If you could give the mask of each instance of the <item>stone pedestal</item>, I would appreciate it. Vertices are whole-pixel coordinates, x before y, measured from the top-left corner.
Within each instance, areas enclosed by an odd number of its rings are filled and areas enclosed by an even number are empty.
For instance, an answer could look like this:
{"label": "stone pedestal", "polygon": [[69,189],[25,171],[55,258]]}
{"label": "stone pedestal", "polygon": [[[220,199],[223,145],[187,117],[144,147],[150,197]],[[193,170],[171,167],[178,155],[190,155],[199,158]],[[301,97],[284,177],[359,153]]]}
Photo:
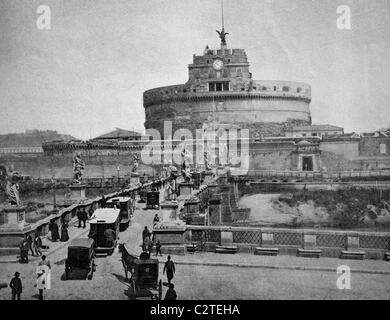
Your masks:
{"label": "stone pedestal", "polygon": [[24,229],[26,225],[25,218],[25,207],[23,206],[11,206],[13,205],[5,207],[1,213],[1,217],[0,221],[2,221],[2,224],[0,226],[0,230],[17,231],[23,230]]}
{"label": "stone pedestal", "polygon": [[304,249],[312,249],[316,247],[316,240],[317,236],[315,235],[308,234],[304,234]]}
{"label": "stone pedestal", "polygon": [[187,196],[191,196],[194,188],[194,184],[192,183],[180,183],[179,186],[179,191],[180,197]]}
{"label": "stone pedestal", "polygon": [[185,238],[186,226],[177,227],[159,228],[153,228],[153,236],[155,241],[160,240],[162,253],[167,254],[178,254],[183,255],[185,252]]}
{"label": "stone pedestal", "polygon": [[166,222],[174,220],[178,219],[177,218],[178,201],[163,201],[160,205],[161,210],[160,211],[163,218],[162,221],[166,221]]}
{"label": "stone pedestal", "polygon": [[347,239],[347,250],[352,250],[352,251],[360,249],[359,248],[359,237],[357,236],[348,236]]}
{"label": "stone pedestal", "polygon": [[216,197],[209,199],[209,217],[208,222],[209,220],[209,225],[220,225],[222,220],[222,212],[221,199]]}
{"label": "stone pedestal", "polygon": [[25,222],[25,206],[13,206],[11,205],[4,208],[0,214],[0,255],[9,255],[18,254],[20,250],[19,249],[20,244],[25,234],[29,231],[31,226]]}
{"label": "stone pedestal", "polygon": [[194,197],[189,199],[184,203],[184,212],[186,224],[197,225],[205,225],[205,214],[201,214],[200,211],[200,200],[198,197]]}
{"label": "stone pedestal", "polygon": [[199,198],[195,197],[193,198],[187,199],[184,204],[184,213],[187,214],[199,214],[200,210],[200,202]]}
{"label": "stone pedestal", "polygon": [[178,203],[175,201],[165,201],[160,204],[160,212],[161,222],[156,225],[153,229],[153,233],[154,241],[159,240],[162,246],[162,252],[167,254],[171,253],[180,254],[184,254],[185,250],[184,241],[185,243],[185,237],[186,227],[184,222],[178,218]]}
{"label": "stone pedestal", "polygon": [[76,203],[83,202],[89,199],[85,196],[86,186],[83,184],[73,184],[69,186],[71,194],[70,199],[69,198],[66,202],[66,204],[72,203],[70,204]]}
{"label": "stone pedestal", "polygon": [[273,233],[261,233],[262,243],[261,243],[264,247],[268,246],[272,246],[274,243],[274,237]]}
{"label": "stone pedestal", "polygon": [[208,184],[208,190],[209,196],[213,196],[212,195],[217,193],[218,189],[218,184]]}

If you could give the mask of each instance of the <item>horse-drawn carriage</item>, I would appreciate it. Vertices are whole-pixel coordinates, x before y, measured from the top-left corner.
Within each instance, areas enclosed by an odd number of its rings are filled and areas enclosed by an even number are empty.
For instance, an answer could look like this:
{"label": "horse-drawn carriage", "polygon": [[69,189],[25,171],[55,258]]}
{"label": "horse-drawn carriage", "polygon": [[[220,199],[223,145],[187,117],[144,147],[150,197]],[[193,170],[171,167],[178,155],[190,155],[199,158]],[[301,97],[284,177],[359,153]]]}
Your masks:
{"label": "horse-drawn carriage", "polygon": [[147,199],[147,189],[143,187],[143,188],[140,189],[138,193],[139,193],[140,201],[139,199],[138,203],[145,203]]}
{"label": "horse-drawn carriage", "polygon": [[159,280],[159,259],[150,259],[150,255],[144,251],[139,258],[130,254],[125,248],[124,244],[119,244],[119,250],[122,254],[122,262],[125,269],[126,279],[128,279],[128,270],[131,274],[129,281],[130,283],[128,291],[128,296],[130,300],[133,300],[140,297],[158,300],[162,300],[162,279]]}
{"label": "horse-drawn carriage", "polygon": [[96,270],[96,266],[94,262],[95,258],[94,243],[94,239],[73,239],[68,248],[68,254],[67,258],[65,262],[65,277],[66,281],[74,272],[80,273],[81,272],[85,274],[89,281],[92,279],[94,271]]}
{"label": "horse-drawn carriage", "polygon": [[109,255],[113,253],[117,244],[117,240],[119,239],[120,210],[113,208],[100,208],[96,209],[91,218],[90,223],[90,232],[88,237],[93,239],[95,243],[95,253],[105,253]]}
{"label": "horse-drawn carriage", "polygon": [[111,208],[116,208],[120,209],[120,231],[125,231],[128,227],[130,222],[133,215],[135,205],[134,203],[134,199],[131,197],[116,197],[111,199],[106,202],[106,207]]}
{"label": "horse-drawn carriage", "polygon": [[146,208],[149,209],[157,209],[157,211],[160,207],[160,204],[159,199],[160,195],[159,191],[151,190],[153,191],[148,191],[146,197]]}

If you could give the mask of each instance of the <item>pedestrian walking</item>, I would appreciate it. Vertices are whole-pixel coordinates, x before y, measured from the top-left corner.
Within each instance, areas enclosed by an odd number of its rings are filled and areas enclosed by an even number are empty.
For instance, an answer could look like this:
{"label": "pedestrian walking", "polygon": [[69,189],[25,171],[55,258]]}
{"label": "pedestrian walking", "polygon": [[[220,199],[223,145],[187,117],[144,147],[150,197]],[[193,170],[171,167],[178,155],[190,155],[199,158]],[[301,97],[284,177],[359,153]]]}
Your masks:
{"label": "pedestrian walking", "polygon": [[177,295],[175,290],[174,289],[174,284],[169,284],[169,288],[166,293],[164,300],[177,300]]}
{"label": "pedestrian walking", "polygon": [[33,238],[32,234],[28,234],[28,235],[26,239],[29,246],[29,250],[31,251],[32,256],[34,256],[33,245]]}
{"label": "pedestrian walking", "polygon": [[151,234],[147,227],[146,225],[142,233],[142,237],[143,241],[146,237],[149,237],[149,239]]}
{"label": "pedestrian walking", "polygon": [[38,268],[40,268],[44,270],[45,272],[45,281],[46,281],[45,285],[45,289],[50,289],[51,287],[51,265],[50,260],[47,259],[45,255],[42,255],[41,260],[38,264]]}
{"label": "pedestrian walking", "polygon": [[106,200],[104,196],[105,195],[103,195],[100,201],[100,208],[105,208],[106,204]]}
{"label": "pedestrian walking", "polygon": [[37,256],[41,256],[42,254],[42,241],[38,233],[37,233],[34,239],[34,246],[35,252]]}
{"label": "pedestrian walking", "polygon": [[51,241],[55,242],[60,239],[59,230],[57,223],[53,220],[52,220],[50,224],[49,228],[51,232]]}
{"label": "pedestrian walking", "polygon": [[88,215],[86,211],[85,212],[85,207],[83,207],[81,214],[81,220],[83,224],[83,228],[86,228],[86,222],[88,219]]}
{"label": "pedestrian walking", "polygon": [[65,242],[69,240],[68,228],[68,224],[65,222],[63,222],[61,226],[61,237],[60,241],[63,242]]}
{"label": "pedestrian walking", "polygon": [[151,255],[153,248],[153,242],[150,240],[147,246],[147,248],[149,255]]}
{"label": "pedestrian walking", "polygon": [[156,257],[157,257],[159,253],[162,257],[161,248],[161,244],[159,240],[157,240],[156,245]]}
{"label": "pedestrian walking", "polygon": [[43,300],[43,292],[46,288],[45,275],[45,271],[41,268],[39,268],[37,272],[37,281],[35,286],[37,287],[38,291],[38,298],[39,300]]}
{"label": "pedestrian walking", "polygon": [[82,217],[82,213],[80,209],[78,209],[77,212],[78,224],[78,228],[81,228]]}
{"label": "pedestrian walking", "polygon": [[90,219],[92,217],[93,213],[94,212],[92,208],[91,208],[88,213],[88,219]]}
{"label": "pedestrian walking", "polygon": [[10,284],[9,285],[12,291],[12,300],[21,300],[22,286],[22,282],[20,278],[20,274],[19,272],[15,272],[14,276],[11,280]]}
{"label": "pedestrian walking", "polygon": [[151,240],[150,240],[149,236],[146,236],[143,240],[142,246],[142,250],[146,252],[148,251],[150,244]]}
{"label": "pedestrian walking", "polygon": [[168,255],[167,260],[165,263],[163,271],[163,275],[165,274],[165,270],[167,274],[168,284],[171,284],[171,280],[173,279],[175,272],[175,267],[170,255]]}
{"label": "pedestrian walking", "polygon": [[29,245],[27,241],[27,239],[25,235],[24,238],[21,243],[20,246],[20,262],[23,263],[28,263],[28,259]]}

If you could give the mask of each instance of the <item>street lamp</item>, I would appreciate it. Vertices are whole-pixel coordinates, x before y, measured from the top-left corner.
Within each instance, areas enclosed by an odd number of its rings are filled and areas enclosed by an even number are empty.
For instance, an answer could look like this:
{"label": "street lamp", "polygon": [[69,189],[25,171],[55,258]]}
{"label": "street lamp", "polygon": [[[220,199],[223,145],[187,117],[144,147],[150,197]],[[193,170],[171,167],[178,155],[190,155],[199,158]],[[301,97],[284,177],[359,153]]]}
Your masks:
{"label": "street lamp", "polygon": [[52,179],[51,183],[52,181],[53,195],[53,209],[56,209],[56,179],[54,177],[53,175]]}

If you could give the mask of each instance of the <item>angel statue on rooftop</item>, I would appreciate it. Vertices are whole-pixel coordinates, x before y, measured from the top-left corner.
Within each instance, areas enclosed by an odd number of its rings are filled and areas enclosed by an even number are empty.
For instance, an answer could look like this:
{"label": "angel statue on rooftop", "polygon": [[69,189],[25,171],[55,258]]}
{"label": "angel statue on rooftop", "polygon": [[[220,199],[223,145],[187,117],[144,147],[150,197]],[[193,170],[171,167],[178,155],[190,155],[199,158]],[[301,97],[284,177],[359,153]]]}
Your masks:
{"label": "angel statue on rooftop", "polygon": [[85,168],[85,163],[81,158],[80,154],[76,153],[73,158],[73,170],[74,174],[73,183],[76,184],[81,184],[81,177],[83,172]]}
{"label": "angel statue on rooftop", "polygon": [[215,31],[218,33],[221,40],[221,44],[222,46],[226,46],[226,35],[230,34],[224,31],[224,27],[223,26],[221,31],[217,30]]}

